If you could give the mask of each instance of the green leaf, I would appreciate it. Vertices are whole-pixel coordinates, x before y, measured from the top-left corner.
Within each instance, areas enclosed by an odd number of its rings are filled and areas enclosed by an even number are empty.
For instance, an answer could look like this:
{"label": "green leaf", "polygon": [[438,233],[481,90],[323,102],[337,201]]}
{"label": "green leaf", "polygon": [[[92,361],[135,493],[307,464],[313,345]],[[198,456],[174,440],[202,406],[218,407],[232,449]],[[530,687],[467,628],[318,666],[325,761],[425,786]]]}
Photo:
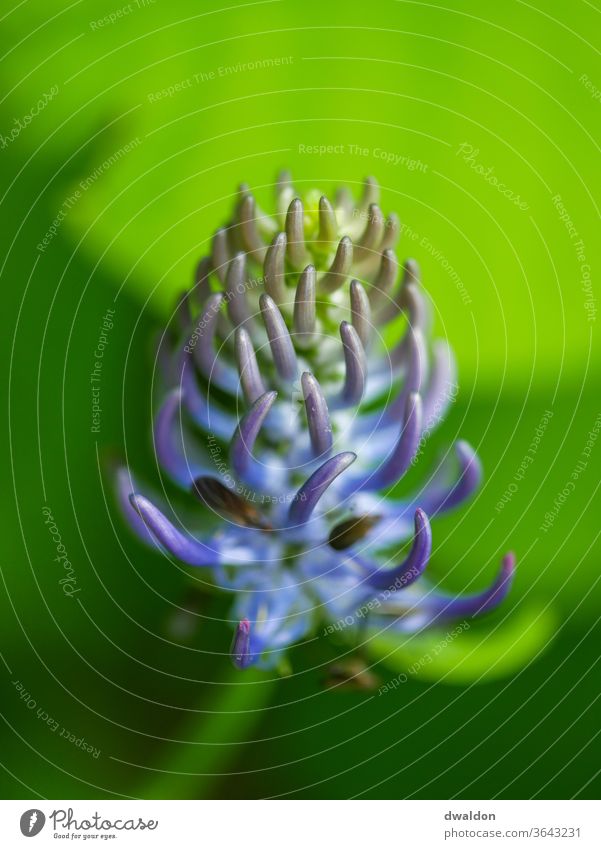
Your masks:
{"label": "green leaf", "polygon": [[517,608],[494,625],[468,620],[413,636],[394,634],[389,631],[373,631],[366,649],[372,658],[379,660],[391,670],[404,676],[459,685],[497,680],[519,671],[547,647],[557,630],[556,616],[550,607],[541,607],[532,603]]}

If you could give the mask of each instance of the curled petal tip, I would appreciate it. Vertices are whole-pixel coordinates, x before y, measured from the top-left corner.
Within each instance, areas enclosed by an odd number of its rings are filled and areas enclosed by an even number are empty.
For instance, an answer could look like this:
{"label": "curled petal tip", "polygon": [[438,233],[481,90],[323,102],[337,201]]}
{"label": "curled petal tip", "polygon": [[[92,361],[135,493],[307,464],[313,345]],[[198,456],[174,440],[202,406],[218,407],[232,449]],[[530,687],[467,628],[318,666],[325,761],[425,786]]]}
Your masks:
{"label": "curled petal tip", "polygon": [[250,335],[241,327],[236,329],[234,347],[237,367],[240,377],[240,381],[245,398],[248,403],[254,403],[260,395],[264,394],[265,388]]}
{"label": "curled petal tip", "polygon": [[277,392],[271,391],[259,396],[250,409],[238,424],[230,446],[230,454],[232,466],[238,477],[244,477],[253,461],[252,451],[260,430],[277,396]]}
{"label": "curled petal tip", "polygon": [[475,597],[479,603],[477,609],[473,610],[473,615],[483,613],[491,610],[497,607],[506,597],[510,591],[515,573],[516,559],[513,552],[509,552],[502,558],[501,567],[497,577],[488,591],[486,591]]}
{"label": "curled petal tip", "polygon": [[300,276],[296,291],[293,317],[295,333],[302,338],[310,337],[315,329],[316,313],[315,286],[316,274],[314,265],[309,264],[304,270]]}
{"label": "curled petal tip", "polygon": [[265,255],[266,248],[260,235],[258,227],[258,214],[256,202],[252,194],[248,193],[243,198],[240,204],[239,209],[240,227],[243,245],[248,252],[253,255],[257,261],[262,262]]}
{"label": "curled petal tip", "polygon": [[378,182],[374,176],[367,176],[364,181],[364,185],[362,197],[359,204],[359,208],[366,209],[370,207],[373,204],[379,201],[380,190]]}
{"label": "curled petal tip", "polygon": [[319,201],[319,225],[318,242],[326,245],[333,241],[336,237],[337,229],[336,219],[334,210],[328,199],[323,195]]}
{"label": "curled petal tip", "polygon": [[305,257],[304,226],[304,215],[303,204],[299,197],[295,197],[291,202],[286,216],[285,229],[287,240],[287,247],[288,257],[292,265],[297,266],[301,265]]}
{"label": "curled petal tip", "polygon": [[264,264],[264,283],[266,292],[278,303],[282,302],[286,299],[285,280],[285,259],[287,240],[285,232],[280,232],[274,238],[266,252]]}
{"label": "curled petal tip", "polygon": [[395,284],[398,272],[398,263],[395,252],[390,249],[385,249],[382,254],[378,273],[369,294],[371,306],[378,305],[387,299]]}
{"label": "curled petal tip", "polygon": [[230,262],[226,274],[225,284],[227,291],[228,311],[230,319],[235,326],[242,325],[250,321],[250,312],[247,300],[246,294],[248,287],[246,263],[246,254],[243,252],[238,252]]}
{"label": "curled petal tip", "polygon": [[428,518],[427,515],[423,509],[418,507],[415,512],[414,520],[415,519],[416,532],[428,522]]}
{"label": "curled petal tip", "polygon": [[320,384],[310,372],[303,372],[301,379],[301,384],[303,391],[308,426],[312,448],[315,455],[320,456],[330,451],[333,442],[332,429],[327,403],[323,394]]}
{"label": "curled petal tip", "polygon": [[357,489],[377,490],[382,489],[399,481],[407,471],[418,449],[422,428],[423,415],[421,398],[419,393],[410,393],[407,398],[404,411],[403,423],[397,440],[385,460],[373,471],[357,480],[347,483]]}
{"label": "curled petal tip", "polygon": [[234,665],[241,670],[247,668],[252,662],[252,656],[250,650],[250,645],[251,627],[248,619],[242,619],[237,626],[232,643],[231,650],[231,658]]}
{"label": "curled petal tip", "polygon": [[421,278],[420,266],[416,259],[412,258],[408,258],[404,263],[403,274],[403,285],[407,285],[413,283],[419,286]]}
{"label": "curled petal tip", "polygon": [[293,524],[305,524],[309,519],[321,497],[336,478],[341,474],[356,460],[357,456],[354,452],[342,452],[323,463],[306,481],[296,494],[289,508],[289,519]]}
{"label": "curled petal tip", "polygon": [[393,591],[401,590],[413,583],[422,575],[429,561],[432,547],[432,535],[430,523],[427,515],[423,509],[417,508],[414,515],[414,536],[411,549],[405,561],[392,570],[377,570],[370,576],[369,581],[371,585],[377,588],[388,588]]}
{"label": "curled petal tip", "polygon": [[512,576],[515,571],[516,567],[516,557],[513,551],[509,552],[503,557],[501,569],[502,573],[508,576]]}
{"label": "curled petal tip", "polygon": [[210,294],[206,301],[198,324],[203,326],[203,332],[198,334],[198,341],[194,349],[195,361],[201,373],[209,380],[219,380],[219,374],[222,369],[214,350],[214,345],[220,310],[224,297],[223,292]]}
{"label": "curled petal tip", "polygon": [[348,236],[344,236],[339,243],[335,257],[329,270],[322,278],[319,285],[322,291],[326,293],[332,293],[342,286],[346,281],[351,269],[353,258],[353,245],[351,240]]}
{"label": "curled petal tip", "polygon": [[399,218],[394,212],[388,215],[385,224],[385,232],[380,247],[381,250],[389,249],[393,249],[396,245],[399,239],[401,230],[401,226]]}
{"label": "curled petal tip", "polygon": [[217,550],[213,549],[190,536],[180,532],[154,504],[142,495],[132,493],[129,497],[130,504],[144,522],[147,527],[162,546],[177,558],[193,566],[215,566],[219,561],[219,554]]}
{"label": "curled petal tip", "polygon": [[220,228],[214,235],[212,245],[211,260],[214,270],[222,283],[225,281],[228,263],[230,258],[227,241],[227,232],[225,228]]}
{"label": "curled petal tip", "polygon": [[352,323],[360,339],[364,349],[368,349],[373,330],[369,298],[364,288],[358,280],[352,279],[350,286],[350,302]]}
{"label": "curled petal tip", "polygon": [[181,485],[187,485],[196,465],[193,456],[187,454],[181,419],[184,394],[182,387],[178,386],[169,392],[166,396],[156,415],[153,430],[154,445],[157,458],[160,464],[175,481]]}
{"label": "curled petal tip", "polygon": [[476,452],[469,443],[463,440],[458,440],[455,446],[455,450],[458,458],[462,466],[462,483],[465,488],[469,488],[470,492],[477,488],[482,478],[482,467],[481,462]]}
{"label": "curled petal tip", "polygon": [[343,346],[343,351],[345,363],[345,381],[340,398],[344,404],[358,404],[363,397],[367,376],[367,362],[365,352],[359,336],[354,326],[343,320],[340,325],[340,334]]}
{"label": "curled petal tip", "polygon": [[275,367],[282,379],[289,381],[294,379],[297,374],[297,359],[292,341],[284,319],[276,304],[269,295],[263,293],[258,301],[267,333]]}
{"label": "curled petal tip", "polygon": [[292,175],[289,169],[281,169],[278,173],[276,180],[276,187],[280,188],[292,182]]}
{"label": "curled petal tip", "polygon": [[444,595],[435,600],[434,606],[435,618],[439,617],[443,619],[454,618],[461,616],[469,616],[474,617],[490,611],[498,607],[508,595],[512,585],[515,572],[516,559],[512,551],[503,556],[500,569],[491,585],[486,589],[476,594],[454,597]]}
{"label": "curled petal tip", "polygon": [[383,215],[377,204],[370,204],[367,214],[367,223],[363,233],[358,240],[355,249],[355,259],[362,260],[370,256],[381,241],[384,235],[384,231],[385,223]]}
{"label": "curled petal tip", "polygon": [[459,463],[459,472],[455,474],[452,483],[448,482],[449,475],[448,462],[444,463],[432,482],[425,486],[416,498],[417,503],[425,507],[429,515],[441,514],[453,509],[470,497],[479,487],[482,477],[482,467],[479,459],[475,451],[467,442],[459,441],[453,446]]}

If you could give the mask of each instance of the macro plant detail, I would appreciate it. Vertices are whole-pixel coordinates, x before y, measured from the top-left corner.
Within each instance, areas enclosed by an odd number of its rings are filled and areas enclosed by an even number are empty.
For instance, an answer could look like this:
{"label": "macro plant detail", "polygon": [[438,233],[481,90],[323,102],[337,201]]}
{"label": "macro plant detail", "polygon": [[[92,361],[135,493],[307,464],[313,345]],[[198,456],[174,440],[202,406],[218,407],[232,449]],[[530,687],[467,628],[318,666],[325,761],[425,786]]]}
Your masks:
{"label": "macro plant detail", "polygon": [[[192,287],[179,297],[171,323],[161,334],[158,349],[162,398],[154,419],[153,445],[159,469],[187,493],[195,521],[184,521],[164,498],[153,494],[124,467],[117,472],[118,501],[132,530],[146,543],[186,564],[203,569],[215,588],[234,595],[231,658],[237,667],[279,668],[288,648],[327,624],[350,621],[349,637],[359,628],[357,613],[379,600],[368,618],[373,627],[409,634],[453,619],[481,614],[499,605],[509,591],[515,567],[515,556],[506,553],[494,582],[482,592],[458,597],[439,591],[426,575],[432,547],[431,519],[458,507],[476,491],[483,476],[480,461],[468,442],[456,441],[434,468],[422,455],[427,436],[441,421],[453,397],[456,365],[448,343],[433,338],[431,309],[415,259],[400,265],[395,251],[401,228],[396,214],[382,214],[377,181],[367,178],[359,201],[343,187],[332,201],[314,189],[298,195],[286,173],[276,183],[274,214],[264,214],[248,187],[241,186],[231,220],[214,234],[210,254],[199,261]],[[416,465],[423,471],[422,482],[403,498],[390,491]]]}

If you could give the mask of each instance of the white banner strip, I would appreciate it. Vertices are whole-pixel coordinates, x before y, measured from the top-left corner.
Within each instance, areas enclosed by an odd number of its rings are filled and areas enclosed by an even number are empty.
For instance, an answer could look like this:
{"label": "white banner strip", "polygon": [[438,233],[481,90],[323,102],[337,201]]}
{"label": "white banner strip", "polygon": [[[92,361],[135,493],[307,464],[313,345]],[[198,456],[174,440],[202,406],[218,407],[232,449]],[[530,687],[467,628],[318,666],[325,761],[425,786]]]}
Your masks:
{"label": "white banner strip", "polygon": [[[600,849],[601,829],[598,803],[591,801],[371,801],[102,801],[54,801],[0,801],[0,846],[12,847],[77,844],[88,845],[187,847],[264,847],[270,849],[314,849],[325,846],[336,846],[350,849],[389,845],[394,849],[464,846],[521,847],[551,846],[578,849]],[[29,838],[35,838],[36,843],[26,844]]]}

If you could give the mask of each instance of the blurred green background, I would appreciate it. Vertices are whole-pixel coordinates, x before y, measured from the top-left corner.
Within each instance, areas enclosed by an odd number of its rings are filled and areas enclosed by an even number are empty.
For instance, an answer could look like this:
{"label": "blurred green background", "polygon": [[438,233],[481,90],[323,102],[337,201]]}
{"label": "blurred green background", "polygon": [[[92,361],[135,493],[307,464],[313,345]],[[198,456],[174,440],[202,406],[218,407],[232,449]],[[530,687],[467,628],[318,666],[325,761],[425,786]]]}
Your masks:
{"label": "blurred green background", "polygon": [[[6,365],[7,415],[3,416],[4,526],[0,604],[2,723],[0,790],[8,798],[364,797],[491,798],[598,796],[599,609],[599,475],[601,448],[588,433],[599,427],[598,293],[601,84],[598,39],[601,10],[592,2],[523,3],[315,2],[194,3],[177,0],[48,3],[26,0],[2,14],[0,135],[2,178],[2,362]],[[299,188],[347,183],[357,190],[368,173],[382,182],[384,211],[395,209],[406,227],[399,253],[419,259],[440,333],[451,340],[459,361],[461,393],[438,440],[461,435],[479,448],[486,472],[485,487],[465,511],[436,522],[432,569],[450,590],[483,587],[507,547],[516,550],[520,565],[510,604],[455,641],[450,652],[390,694],[322,690],[328,666],[344,649],[322,637],[292,651],[294,675],[282,680],[229,668],[226,602],[191,588],[187,569],[174,570],[132,540],[116,515],[101,467],[107,457],[126,452],[134,469],[148,469],[152,337],[228,212],[239,181],[248,181],[268,210],[275,174],[290,167]],[[102,320],[108,308],[116,310],[103,364],[101,432],[91,433],[90,375]],[[382,682],[408,668],[429,646],[412,641],[402,646],[372,646],[370,657]],[[67,598],[42,508],[51,509],[74,572],[78,594]],[[198,630],[187,639],[173,634],[173,611],[192,604]],[[522,479],[515,476],[547,410],[552,412],[535,456]],[[547,529],[542,523],[577,468],[577,481]],[[83,737],[98,755],[72,742]]]}

